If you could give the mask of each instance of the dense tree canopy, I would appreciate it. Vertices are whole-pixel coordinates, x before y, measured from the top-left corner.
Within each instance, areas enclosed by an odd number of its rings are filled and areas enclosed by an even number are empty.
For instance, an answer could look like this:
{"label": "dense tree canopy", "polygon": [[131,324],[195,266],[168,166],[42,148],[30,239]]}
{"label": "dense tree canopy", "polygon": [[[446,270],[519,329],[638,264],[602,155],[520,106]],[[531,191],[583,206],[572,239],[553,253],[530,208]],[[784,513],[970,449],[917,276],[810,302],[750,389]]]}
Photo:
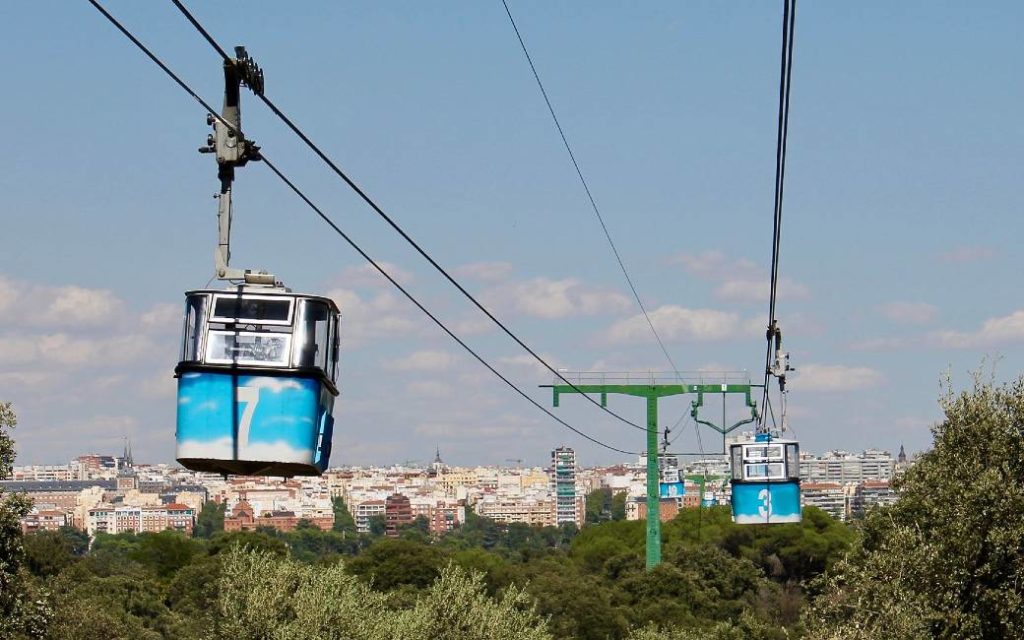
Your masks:
{"label": "dense tree canopy", "polygon": [[817,598],[806,617],[811,636],[836,639],[999,638],[1024,637],[1024,545],[1024,377],[1002,386],[977,380],[973,389],[959,394],[948,393],[942,402],[946,419],[934,428],[934,448],[923,456],[899,482],[900,498],[893,507],[872,512],[865,520],[852,553],[820,582],[824,593]]}

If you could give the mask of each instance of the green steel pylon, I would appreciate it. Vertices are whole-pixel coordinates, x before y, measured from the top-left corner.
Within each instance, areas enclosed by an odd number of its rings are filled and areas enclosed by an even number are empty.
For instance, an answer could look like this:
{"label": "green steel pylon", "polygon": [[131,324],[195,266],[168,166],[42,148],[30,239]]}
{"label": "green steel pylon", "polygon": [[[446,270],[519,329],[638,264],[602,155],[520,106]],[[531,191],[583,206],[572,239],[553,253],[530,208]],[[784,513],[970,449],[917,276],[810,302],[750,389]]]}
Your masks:
{"label": "green steel pylon", "polygon": [[[673,383],[660,383],[654,374],[638,374],[564,373],[562,382],[551,385],[553,393],[553,406],[558,407],[560,394],[599,394],[601,407],[606,407],[608,394],[617,394],[646,398],[647,407],[646,431],[647,451],[646,487],[647,491],[646,566],[649,570],[661,563],[660,474],[658,463],[658,398],[693,393],[702,399],[704,393],[745,393],[749,404],[751,388],[748,377],[745,384],[722,383],[706,384],[702,374],[698,383],[690,384],[677,378]],[[569,380],[574,384],[566,384],[563,380]]]}

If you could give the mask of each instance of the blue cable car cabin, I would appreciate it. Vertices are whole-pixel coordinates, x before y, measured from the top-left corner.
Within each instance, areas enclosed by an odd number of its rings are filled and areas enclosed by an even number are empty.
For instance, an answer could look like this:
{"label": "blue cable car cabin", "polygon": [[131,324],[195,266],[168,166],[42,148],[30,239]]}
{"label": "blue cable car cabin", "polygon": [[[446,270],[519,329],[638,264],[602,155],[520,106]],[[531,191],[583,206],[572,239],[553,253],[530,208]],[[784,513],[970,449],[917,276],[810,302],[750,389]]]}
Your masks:
{"label": "blue cable car cabin", "polygon": [[796,441],[773,438],[769,433],[758,433],[753,442],[735,443],[730,445],[732,476],[731,484],[733,521],[739,524],[757,524],[801,522],[799,462],[799,446]]}
{"label": "blue cable car cabin", "polygon": [[327,468],[331,451],[334,403],[337,393],[340,311],[330,298],[293,293],[282,287],[241,286],[226,290],[199,290],[187,292],[181,355],[174,374],[178,378],[176,442],[176,461],[191,470],[224,474],[290,476],[319,475]]}

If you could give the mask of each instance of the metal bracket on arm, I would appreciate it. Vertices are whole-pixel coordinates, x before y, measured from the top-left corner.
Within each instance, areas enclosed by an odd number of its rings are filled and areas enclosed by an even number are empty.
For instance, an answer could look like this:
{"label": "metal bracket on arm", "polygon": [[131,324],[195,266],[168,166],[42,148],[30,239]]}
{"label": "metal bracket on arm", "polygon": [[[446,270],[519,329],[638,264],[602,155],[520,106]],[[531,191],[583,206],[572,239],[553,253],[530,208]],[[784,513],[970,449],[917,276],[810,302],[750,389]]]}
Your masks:
{"label": "metal bracket on arm", "polygon": [[737,422],[727,427],[724,423],[720,426],[708,421],[699,418],[699,410],[703,405],[704,391],[697,391],[697,399],[691,402],[691,416],[696,423],[709,427],[723,435],[727,434],[744,425],[755,421],[759,416],[757,409],[757,403],[752,398],[750,387],[748,386],[744,393],[746,406],[751,409],[751,417]]}
{"label": "metal bracket on arm", "polygon": [[786,403],[788,391],[786,387],[787,373],[796,369],[790,366],[790,353],[782,351],[782,331],[775,320],[768,328],[767,337],[770,343],[774,342],[775,359],[768,371],[768,373],[778,379],[781,399],[781,432],[785,432],[787,428]]}
{"label": "metal bracket on arm", "polygon": [[244,137],[241,127],[240,106],[240,88],[243,83],[260,96],[263,91],[263,73],[242,47],[235,47],[236,58],[224,61],[225,94],[223,110],[219,118],[210,113],[207,117],[207,123],[213,126],[214,133],[208,136],[206,146],[198,148],[201,153],[215,153],[218,164],[218,176],[220,183],[218,197],[218,244],[214,254],[216,277],[221,280],[242,281],[248,284],[260,284],[273,285],[277,282],[272,274],[262,271],[244,270],[230,267],[230,238],[232,218],[232,185],[236,168],[260,159],[258,146]]}

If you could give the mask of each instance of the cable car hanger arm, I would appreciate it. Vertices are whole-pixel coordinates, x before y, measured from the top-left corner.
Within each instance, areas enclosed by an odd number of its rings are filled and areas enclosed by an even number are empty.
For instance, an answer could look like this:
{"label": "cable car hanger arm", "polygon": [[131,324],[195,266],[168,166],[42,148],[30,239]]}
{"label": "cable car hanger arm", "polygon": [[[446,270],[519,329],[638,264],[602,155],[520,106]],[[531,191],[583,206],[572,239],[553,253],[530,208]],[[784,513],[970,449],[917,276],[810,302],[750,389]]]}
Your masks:
{"label": "cable car hanger arm", "polygon": [[263,90],[263,72],[248,55],[244,47],[235,47],[236,58],[224,60],[225,98],[220,118],[208,113],[207,123],[213,126],[214,132],[208,136],[206,146],[198,148],[200,153],[215,153],[218,165],[218,178],[220,182],[220,190],[218,194],[218,244],[214,254],[216,277],[221,280],[242,281],[248,284],[274,285],[276,281],[274,275],[263,271],[244,270],[230,267],[230,239],[232,219],[232,186],[236,167],[242,167],[250,161],[260,161],[259,148],[253,141],[246,139],[241,129],[240,102],[240,87],[243,83],[259,96]]}

